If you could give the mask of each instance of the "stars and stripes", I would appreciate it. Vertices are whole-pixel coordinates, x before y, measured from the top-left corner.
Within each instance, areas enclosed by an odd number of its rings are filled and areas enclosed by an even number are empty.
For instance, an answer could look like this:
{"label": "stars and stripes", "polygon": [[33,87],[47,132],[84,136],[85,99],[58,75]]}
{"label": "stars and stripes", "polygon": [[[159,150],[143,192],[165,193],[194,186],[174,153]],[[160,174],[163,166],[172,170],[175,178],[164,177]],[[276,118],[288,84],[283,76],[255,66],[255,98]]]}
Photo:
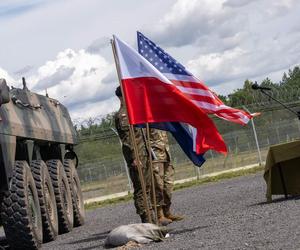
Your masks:
{"label": "stars and stripes", "polygon": [[247,112],[227,106],[220,100],[216,94],[212,91],[201,81],[195,77],[181,64],[153,42],[141,33],[137,31],[138,49],[139,53],[157,69],[169,80],[184,94],[206,113],[215,115],[226,120],[244,125],[254,116]]}

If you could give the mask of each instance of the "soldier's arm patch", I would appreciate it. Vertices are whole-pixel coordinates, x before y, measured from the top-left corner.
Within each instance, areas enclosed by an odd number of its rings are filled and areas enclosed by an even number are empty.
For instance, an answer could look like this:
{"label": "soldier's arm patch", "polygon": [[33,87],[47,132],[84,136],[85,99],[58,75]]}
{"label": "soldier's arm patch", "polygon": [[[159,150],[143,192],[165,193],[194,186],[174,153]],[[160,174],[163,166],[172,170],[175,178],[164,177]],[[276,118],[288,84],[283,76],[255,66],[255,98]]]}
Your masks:
{"label": "soldier's arm patch", "polygon": [[125,114],[121,114],[120,121],[121,126],[124,127],[128,127],[129,124],[128,123],[127,115]]}

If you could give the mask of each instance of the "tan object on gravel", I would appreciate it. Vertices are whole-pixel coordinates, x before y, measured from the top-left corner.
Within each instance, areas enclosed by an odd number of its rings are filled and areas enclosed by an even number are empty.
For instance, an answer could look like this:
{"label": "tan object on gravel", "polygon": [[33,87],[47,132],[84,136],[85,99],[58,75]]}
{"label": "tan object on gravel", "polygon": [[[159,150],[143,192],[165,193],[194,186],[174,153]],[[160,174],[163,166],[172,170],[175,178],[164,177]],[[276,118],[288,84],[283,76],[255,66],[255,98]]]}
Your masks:
{"label": "tan object on gravel", "polygon": [[122,246],[127,247],[130,245],[133,247],[137,246],[131,243],[127,246],[125,245],[130,242],[134,242],[144,244],[146,244],[154,241],[155,242],[162,241],[165,237],[169,230],[165,227],[158,226],[154,224],[148,223],[140,223],[136,224],[123,225],[118,227],[112,230],[107,237],[105,241],[105,246],[114,246],[112,247]]}

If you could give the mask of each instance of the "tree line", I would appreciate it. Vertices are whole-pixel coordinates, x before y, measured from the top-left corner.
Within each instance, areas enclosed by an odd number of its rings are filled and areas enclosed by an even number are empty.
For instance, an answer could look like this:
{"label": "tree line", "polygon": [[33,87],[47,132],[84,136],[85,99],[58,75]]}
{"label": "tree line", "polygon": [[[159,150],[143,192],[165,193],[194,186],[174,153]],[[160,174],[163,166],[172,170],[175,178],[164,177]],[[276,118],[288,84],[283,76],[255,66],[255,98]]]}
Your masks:
{"label": "tree line", "polygon": [[[277,83],[273,82],[267,77],[258,85],[262,87],[266,87],[272,90],[272,94],[275,98],[280,100],[286,102],[298,101],[300,96],[299,94],[300,86],[300,70],[299,66],[295,66],[293,69],[289,69],[288,73],[284,72],[281,80]],[[245,105],[254,104],[264,102],[266,101],[266,96],[263,95],[258,91],[253,90],[252,87],[253,81],[246,79],[244,82],[243,88],[237,89],[227,96],[219,95],[219,98],[227,105],[233,107],[239,107]]]}

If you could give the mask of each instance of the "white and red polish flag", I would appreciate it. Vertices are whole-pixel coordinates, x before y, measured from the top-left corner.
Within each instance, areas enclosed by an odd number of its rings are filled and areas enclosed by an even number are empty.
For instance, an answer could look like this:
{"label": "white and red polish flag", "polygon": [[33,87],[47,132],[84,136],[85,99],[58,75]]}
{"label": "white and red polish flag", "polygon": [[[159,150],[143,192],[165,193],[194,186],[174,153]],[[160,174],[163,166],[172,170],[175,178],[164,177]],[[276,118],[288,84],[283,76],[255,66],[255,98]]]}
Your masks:
{"label": "white and red polish flag", "polygon": [[189,124],[197,129],[196,146],[196,153],[203,153],[210,149],[223,153],[227,152],[226,146],[222,138],[211,119],[207,115],[206,113],[176,88],[177,87],[136,51],[124,42],[114,36],[114,43],[118,60],[118,64],[120,72],[121,81],[127,107],[130,124],[138,124],[162,122],[183,122]]}
{"label": "white and red polish flag", "polygon": [[167,78],[186,96],[190,99],[206,113],[215,115],[222,119],[243,125],[247,124],[252,117],[258,115],[259,113],[251,114],[245,111],[227,106],[220,100],[216,94],[212,91],[201,81],[194,76],[182,65],[171,56],[152,41],[141,33],[137,31],[138,49],[140,54],[147,60]]}

